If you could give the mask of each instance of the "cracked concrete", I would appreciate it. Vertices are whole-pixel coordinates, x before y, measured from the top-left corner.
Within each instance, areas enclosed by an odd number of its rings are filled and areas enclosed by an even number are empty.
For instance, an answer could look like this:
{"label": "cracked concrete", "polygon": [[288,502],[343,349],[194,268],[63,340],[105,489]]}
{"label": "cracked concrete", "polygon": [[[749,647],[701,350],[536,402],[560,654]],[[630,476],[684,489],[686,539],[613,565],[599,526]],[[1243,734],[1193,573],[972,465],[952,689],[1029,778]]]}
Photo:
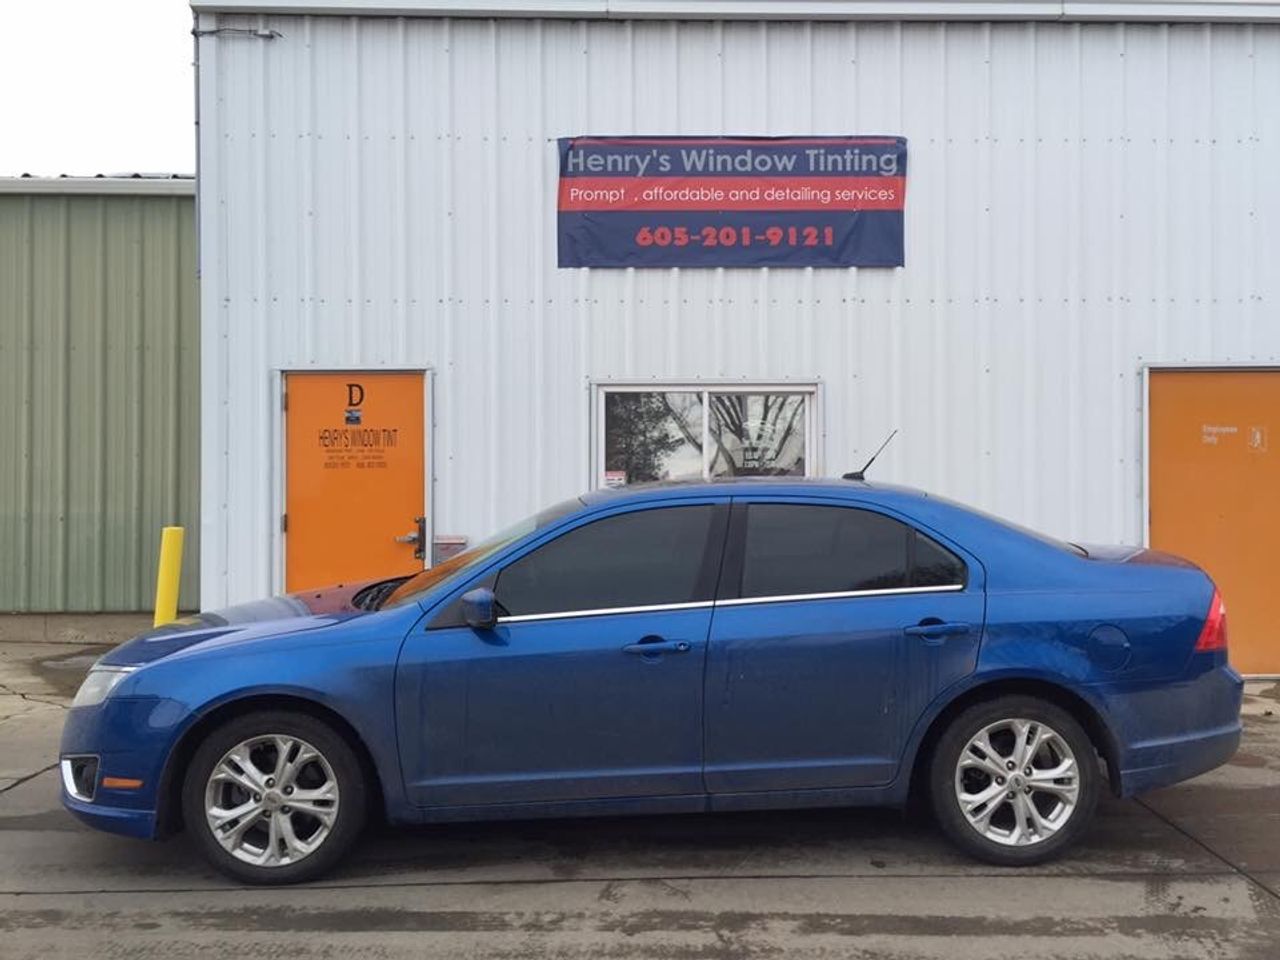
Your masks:
{"label": "cracked concrete", "polygon": [[56,647],[41,643],[0,643],[0,793],[12,790],[28,778],[56,764],[58,742],[63,716],[86,669],[103,650],[101,646],[60,645]]}
{"label": "cracked concrete", "polygon": [[236,886],[207,869],[184,837],[152,844],[90,831],[61,810],[53,761],[64,707],[99,648],[0,644],[0,953],[8,960],[115,955],[183,960],[199,957],[455,958],[729,960],[758,957],[978,960],[1007,955],[1027,959],[1273,960],[1280,955],[1280,683],[1250,684],[1243,746],[1233,762],[1196,780],[1131,801],[1103,800],[1094,828],[1071,856],[1037,868],[1001,871],[955,854],[927,821],[879,809],[444,825],[407,831],[371,830],[346,864],[320,883],[298,888],[250,889]]}
{"label": "cracked concrete", "polygon": [[[15,696],[30,703],[41,703],[51,707],[57,707],[61,709],[67,709],[67,703],[63,700],[52,700],[44,696],[39,696],[35,694],[26,694],[5,684],[0,684],[0,699],[4,696]],[[0,718],[4,717],[4,713],[0,713]]]}

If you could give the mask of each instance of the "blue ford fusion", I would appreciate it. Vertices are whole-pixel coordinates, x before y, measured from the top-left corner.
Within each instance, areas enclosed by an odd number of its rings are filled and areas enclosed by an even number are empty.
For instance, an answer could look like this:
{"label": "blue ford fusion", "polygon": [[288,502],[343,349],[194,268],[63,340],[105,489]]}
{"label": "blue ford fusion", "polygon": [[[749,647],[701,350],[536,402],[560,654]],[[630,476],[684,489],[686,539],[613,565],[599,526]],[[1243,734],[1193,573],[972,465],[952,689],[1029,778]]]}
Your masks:
{"label": "blue ford fusion", "polygon": [[275,883],[313,878],[337,862],[375,812],[396,823],[495,818],[905,803],[913,790],[928,795],[944,832],[968,853],[998,864],[1030,864],[1056,854],[1084,833],[1102,788],[1124,797],[1193,776],[1227,761],[1239,743],[1242,681],[1227,663],[1225,612],[1212,580],[1192,563],[1147,550],[1062,544],[921,492],[861,482],[772,480],[668,485],[595,493],[552,508],[452,559],[410,578],[280,598],[203,615],[143,635],[105,655],[90,673],[69,712],[61,747],[64,804],[91,826],[151,838],[184,826],[216,867],[247,882]]}

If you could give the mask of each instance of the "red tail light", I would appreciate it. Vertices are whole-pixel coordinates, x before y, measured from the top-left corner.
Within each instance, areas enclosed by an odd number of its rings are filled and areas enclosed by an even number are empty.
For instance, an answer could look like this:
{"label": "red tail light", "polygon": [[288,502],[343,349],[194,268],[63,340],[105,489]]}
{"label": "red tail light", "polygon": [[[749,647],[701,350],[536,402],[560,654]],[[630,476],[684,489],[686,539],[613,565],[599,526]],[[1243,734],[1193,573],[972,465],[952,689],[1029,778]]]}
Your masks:
{"label": "red tail light", "polygon": [[1225,605],[1218,590],[1215,588],[1208,613],[1201,632],[1194,649],[1198,652],[1225,651],[1227,647],[1227,626]]}

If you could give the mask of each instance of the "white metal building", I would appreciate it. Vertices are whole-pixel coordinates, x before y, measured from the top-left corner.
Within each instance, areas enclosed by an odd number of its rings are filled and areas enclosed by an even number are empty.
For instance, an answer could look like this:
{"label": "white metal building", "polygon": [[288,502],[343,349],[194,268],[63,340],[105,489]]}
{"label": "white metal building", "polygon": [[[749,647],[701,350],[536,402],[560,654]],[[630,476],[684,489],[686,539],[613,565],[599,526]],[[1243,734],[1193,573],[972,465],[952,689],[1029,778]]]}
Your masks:
{"label": "white metal building", "polygon": [[[609,480],[607,406],[615,389],[669,395],[704,432],[720,395],[745,392],[803,406],[788,461],[793,470],[824,475],[856,468],[894,427],[902,431],[874,468],[874,478],[919,485],[1074,540],[1135,542],[1146,538],[1146,369],[1163,364],[1264,365],[1280,362],[1280,3],[854,2],[850,0],[488,0],[193,0],[197,18],[202,374],[202,603],[209,608],[285,587],[290,536],[282,384],[293,371],[423,370],[426,529],[475,539],[542,506]],[[868,134],[907,137],[906,267],[891,269],[561,269],[556,266],[557,137],[591,134]],[[360,506],[333,517],[338,538],[361,526]]]}

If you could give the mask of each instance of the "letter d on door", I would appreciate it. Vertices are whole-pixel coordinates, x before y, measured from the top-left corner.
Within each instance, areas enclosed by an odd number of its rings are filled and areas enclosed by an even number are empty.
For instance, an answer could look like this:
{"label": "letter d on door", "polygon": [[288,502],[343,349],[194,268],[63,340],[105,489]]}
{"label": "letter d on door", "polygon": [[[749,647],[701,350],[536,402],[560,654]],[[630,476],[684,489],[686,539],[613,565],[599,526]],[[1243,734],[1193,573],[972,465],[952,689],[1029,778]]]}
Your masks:
{"label": "letter d on door", "polygon": [[363,386],[359,383],[348,383],[346,385],[348,396],[347,405],[351,407],[356,407],[361,405],[365,396],[365,392]]}

